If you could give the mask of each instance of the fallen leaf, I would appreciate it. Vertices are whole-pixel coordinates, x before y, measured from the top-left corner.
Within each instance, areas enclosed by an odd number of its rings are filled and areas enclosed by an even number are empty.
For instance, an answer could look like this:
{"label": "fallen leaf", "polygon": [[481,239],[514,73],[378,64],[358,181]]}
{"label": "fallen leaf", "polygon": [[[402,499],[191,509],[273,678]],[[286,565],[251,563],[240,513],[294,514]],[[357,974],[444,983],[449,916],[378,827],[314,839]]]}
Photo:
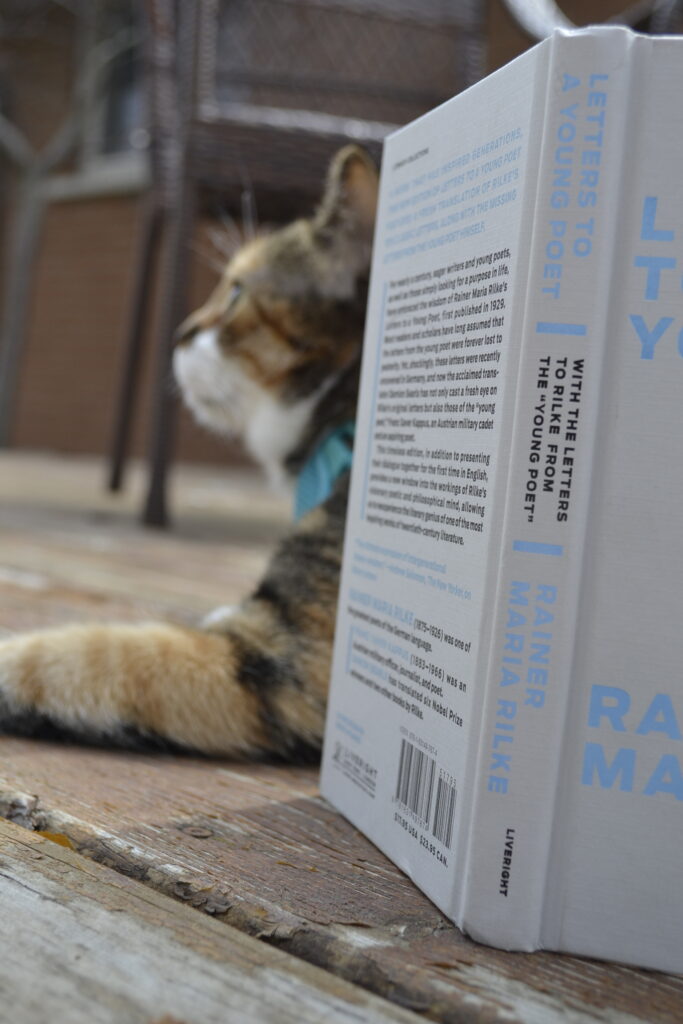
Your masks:
{"label": "fallen leaf", "polygon": [[76,848],[70,839],[64,834],[38,830],[37,834],[48,840],[68,849],[75,850]]}

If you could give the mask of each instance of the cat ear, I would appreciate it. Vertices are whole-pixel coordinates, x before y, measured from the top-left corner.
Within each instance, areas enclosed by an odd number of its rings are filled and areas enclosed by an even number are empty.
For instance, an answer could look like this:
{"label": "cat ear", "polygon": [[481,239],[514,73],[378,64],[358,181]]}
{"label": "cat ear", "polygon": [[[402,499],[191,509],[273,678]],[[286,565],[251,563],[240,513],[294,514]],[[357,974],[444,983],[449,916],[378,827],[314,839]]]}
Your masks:
{"label": "cat ear", "polygon": [[349,145],[339,151],[330,164],[325,191],[314,221],[315,228],[323,235],[342,231],[365,243],[372,242],[377,205],[379,178],[377,167],[367,151],[356,145]]}

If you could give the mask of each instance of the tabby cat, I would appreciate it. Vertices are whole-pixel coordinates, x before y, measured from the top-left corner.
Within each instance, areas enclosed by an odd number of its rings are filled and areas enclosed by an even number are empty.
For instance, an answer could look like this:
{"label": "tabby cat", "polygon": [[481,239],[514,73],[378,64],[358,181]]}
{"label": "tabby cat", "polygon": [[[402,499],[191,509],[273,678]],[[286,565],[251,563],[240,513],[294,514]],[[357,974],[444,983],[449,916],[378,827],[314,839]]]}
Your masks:
{"label": "tabby cat", "polygon": [[[338,477],[327,499],[304,515],[279,547],[255,592],[237,607],[217,609],[198,630],[166,624],[68,626],[24,635],[0,643],[0,729],[9,732],[145,748],[157,746],[234,757],[278,756],[294,760],[315,758],[321,746],[332,646],[348,484],[347,471]],[[376,167],[362,149],[350,145],[337,154],[331,164],[321,204],[315,215],[248,242],[231,260],[210,299],[181,326],[173,367],[184,398],[200,422],[221,433],[239,436],[271,478],[296,477],[327,441],[354,418],[378,181]]]}

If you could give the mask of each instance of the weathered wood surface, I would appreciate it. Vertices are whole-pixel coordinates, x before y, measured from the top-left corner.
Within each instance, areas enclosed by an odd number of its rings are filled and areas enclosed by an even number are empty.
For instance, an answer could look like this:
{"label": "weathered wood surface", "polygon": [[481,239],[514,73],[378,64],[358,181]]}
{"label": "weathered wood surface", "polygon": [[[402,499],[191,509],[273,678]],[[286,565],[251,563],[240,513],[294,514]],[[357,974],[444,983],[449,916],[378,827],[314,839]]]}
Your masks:
{"label": "weathered wood surface", "polygon": [[[683,979],[545,953],[527,956],[488,949],[467,940],[364,838],[318,797],[316,771],[285,767],[131,755],[44,745],[5,737],[0,740],[1,812],[28,827],[65,835],[85,855],[283,949],[439,1022],[582,1024],[587,1021],[679,1024],[683,1019]],[[119,510],[115,499],[102,497],[100,472],[62,462],[25,465],[20,458],[0,455],[0,632],[79,618],[136,618],[159,614],[190,622],[217,603],[231,603],[254,582],[265,559],[264,534],[282,529],[282,510],[254,488],[223,494],[216,476],[193,474],[181,481],[175,534],[150,533],[136,526],[134,503]]]}
{"label": "weathered wood surface", "polygon": [[683,980],[564,956],[510,954],[477,945],[458,932],[390,862],[318,796],[315,770],[263,765],[241,766],[226,763],[76,749],[5,738],[0,741],[0,813],[27,827],[67,837],[79,852],[234,926],[435,1020],[451,1022],[555,1022],[616,1021],[677,1022],[683,1021]]}
{"label": "weathered wood surface", "polygon": [[138,466],[133,468],[129,490],[115,497],[104,490],[104,466],[97,461],[49,458],[0,451],[0,633],[77,620],[136,620],[158,616],[192,624],[214,607],[238,601],[256,581],[265,564],[272,541],[286,529],[290,502],[270,494],[253,474],[184,469],[171,481],[176,524],[173,533],[142,529],[137,520],[144,480]]}
{"label": "weathered wood surface", "polygon": [[1,1018],[16,1024],[203,1024],[415,1024],[419,1018],[321,970],[211,920],[115,872],[86,860],[49,840],[0,821],[0,986]]}

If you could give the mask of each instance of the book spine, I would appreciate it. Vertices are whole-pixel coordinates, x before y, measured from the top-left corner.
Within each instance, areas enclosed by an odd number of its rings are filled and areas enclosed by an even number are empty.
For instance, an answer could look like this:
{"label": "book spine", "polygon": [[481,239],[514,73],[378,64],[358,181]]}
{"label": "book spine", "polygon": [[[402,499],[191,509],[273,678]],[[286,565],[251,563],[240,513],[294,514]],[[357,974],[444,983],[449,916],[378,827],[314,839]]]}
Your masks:
{"label": "book spine", "polygon": [[[680,418],[683,405],[683,298],[680,261],[683,215],[680,176],[675,171],[683,158],[683,38],[642,36],[637,38],[622,196],[610,302],[608,361],[604,373],[581,596],[576,632],[574,672],[565,729],[565,740],[549,861],[541,939],[544,948],[564,950],[683,973],[683,892],[679,884],[680,850],[674,822],[683,797],[679,719],[645,714],[647,708],[681,707],[683,644],[679,621],[683,545],[679,510],[683,505],[683,462],[680,457]],[[616,699],[630,705],[625,723],[602,714],[595,725],[595,709]],[[601,770],[603,762],[626,769],[613,778]]]}
{"label": "book spine", "polygon": [[505,948],[527,950],[539,948],[545,884],[563,736],[563,723],[571,679],[574,640],[605,348],[605,337],[628,108],[633,34],[617,28],[554,35],[551,42],[541,149],[535,188],[536,198],[524,306],[517,397],[510,424],[511,444],[500,545],[499,571],[491,586],[492,622],[489,651],[482,670],[483,706],[479,739],[470,773],[473,793],[464,883],[456,920],[474,939]]}

